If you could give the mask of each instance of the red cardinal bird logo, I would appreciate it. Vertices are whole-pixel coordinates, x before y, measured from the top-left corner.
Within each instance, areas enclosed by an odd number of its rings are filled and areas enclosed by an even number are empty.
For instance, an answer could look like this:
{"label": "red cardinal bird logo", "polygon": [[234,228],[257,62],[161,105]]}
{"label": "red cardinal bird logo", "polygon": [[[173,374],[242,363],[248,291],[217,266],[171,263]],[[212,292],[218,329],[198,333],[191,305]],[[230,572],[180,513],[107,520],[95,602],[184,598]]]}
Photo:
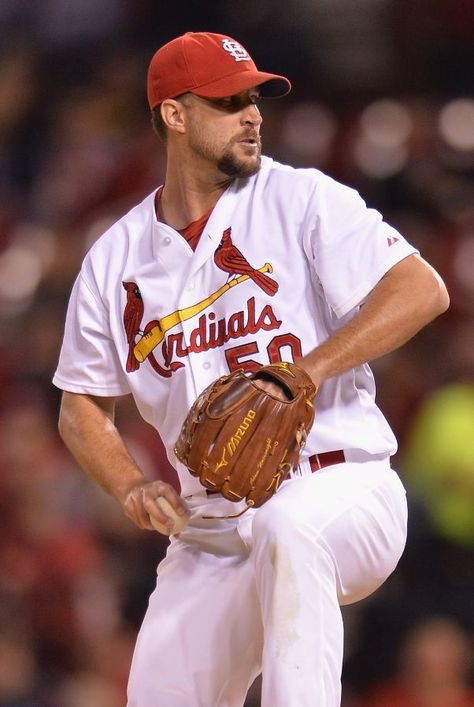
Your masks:
{"label": "red cardinal bird logo", "polygon": [[127,300],[123,315],[123,319],[128,345],[129,346],[126,367],[126,372],[132,372],[138,369],[140,365],[134,354],[135,340],[137,335],[140,331],[140,326],[144,312],[144,303],[139,288],[135,282],[123,282],[122,284],[127,293]]}
{"label": "red cardinal bird logo", "polygon": [[224,232],[221,241],[214,254],[214,263],[221,269],[231,275],[240,275],[245,274],[251,279],[265,292],[270,296],[274,296],[278,290],[279,286],[277,282],[264,273],[252,267],[244,256],[231,240],[231,228],[229,227]]}

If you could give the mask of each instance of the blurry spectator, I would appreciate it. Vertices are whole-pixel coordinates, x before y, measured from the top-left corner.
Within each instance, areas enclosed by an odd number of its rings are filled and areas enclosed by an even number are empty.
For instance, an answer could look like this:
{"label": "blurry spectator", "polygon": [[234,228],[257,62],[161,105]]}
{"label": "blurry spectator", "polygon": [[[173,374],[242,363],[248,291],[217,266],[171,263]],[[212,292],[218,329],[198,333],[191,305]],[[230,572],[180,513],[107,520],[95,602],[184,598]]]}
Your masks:
{"label": "blurry spectator", "polygon": [[431,617],[416,625],[407,635],[401,649],[399,671],[393,679],[381,684],[372,692],[361,700],[360,707],[474,707],[474,691],[469,683],[472,669],[472,646],[468,636],[459,625],[447,618]]}
{"label": "blurry spectator", "polygon": [[36,691],[39,681],[38,667],[34,653],[29,643],[24,636],[1,633],[0,638],[0,707],[47,707],[46,702],[39,702],[36,698]]}
{"label": "blurry spectator", "polygon": [[99,707],[122,707],[125,703],[125,697],[110,683],[105,679],[98,675],[96,671],[92,671],[77,674],[65,680],[58,691],[57,701],[55,707],[89,707],[95,706]]}
{"label": "blurry spectator", "polygon": [[[23,42],[9,47],[8,44],[0,53],[0,252],[7,242],[9,229],[24,207],[21,199],[34,182],[40,149],[38,139],[41,135],[42,121],[38,101],[39,83],[37,62],[39,58],[33,48]],[[34,113],[35,132],[31,130],[31,120]]]}
{"label": "blurry spectator", "polygon": [[403,467],[406,481],[413,494],[426,509],[435,532],[450,540],[468,545],[474,545],[474,384],[460,382],[440,388],[425,400],[413,421],[405,452]]}

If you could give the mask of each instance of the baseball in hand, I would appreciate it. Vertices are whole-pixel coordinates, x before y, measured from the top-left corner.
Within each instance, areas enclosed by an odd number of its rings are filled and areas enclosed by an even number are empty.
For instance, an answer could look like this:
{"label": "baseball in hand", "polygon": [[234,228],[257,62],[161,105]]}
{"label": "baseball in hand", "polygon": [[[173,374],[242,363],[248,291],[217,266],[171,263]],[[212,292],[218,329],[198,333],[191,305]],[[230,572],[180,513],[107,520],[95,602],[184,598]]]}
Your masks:
{"label": "baseball in hand", "polygon": [[181,532],[187,524],[188,520],[188,515],[179,516],[165,497],[160,496],[156,500],[157,505],[159,506],[163,513],[173,520],[173,525],[170,531],[164,524],[159,522],[150,515],[150,520],[154,528],[159,532],[166,535],[175,535]]}

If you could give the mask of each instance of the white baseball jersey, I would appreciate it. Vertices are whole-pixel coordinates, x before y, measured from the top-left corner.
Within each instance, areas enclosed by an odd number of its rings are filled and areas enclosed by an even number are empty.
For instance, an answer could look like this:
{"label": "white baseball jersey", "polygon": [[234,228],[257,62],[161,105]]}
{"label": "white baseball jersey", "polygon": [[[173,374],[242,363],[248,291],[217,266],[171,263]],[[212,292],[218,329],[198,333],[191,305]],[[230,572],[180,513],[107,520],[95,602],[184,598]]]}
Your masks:
{"label": "white baseball jersey", "polygon": [[[217,377],[241,366],[250,371],[268,362],[295,360],[311,351],[351,318],[386,271],[416,250],[374,210],[367,207],[356,191],[340,184],[316,169],[294,169],[264,157],[260,171],[252,178],[235,180],[215,205],[194,253],[180,233],[156,219],[153,193],[112,226],[89,250],[74,286],[67,315],[65,335],[54,383],[63,390],[100,396],[117,396],[132,393],[142,416],[159,431],[172,464],[177,468],[184,496],[202,487],[174,457],[173,448],[187,411],[199,393]],[[333,450],[362,450],[375,455],[392,455],[397,447],[391,429],[375,402],[374,380],[368,364],[325,381],[317,395],[316,422],[305,446],[303,461],[313,454]]]}

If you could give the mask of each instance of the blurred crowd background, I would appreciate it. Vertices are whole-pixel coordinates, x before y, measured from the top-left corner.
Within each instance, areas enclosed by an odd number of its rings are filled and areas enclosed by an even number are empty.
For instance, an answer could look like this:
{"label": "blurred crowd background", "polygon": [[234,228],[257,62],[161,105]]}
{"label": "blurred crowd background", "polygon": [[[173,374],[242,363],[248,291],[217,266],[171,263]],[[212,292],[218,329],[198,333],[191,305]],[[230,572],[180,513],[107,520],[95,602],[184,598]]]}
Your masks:
{"label": "blurred crowd background", "polygon": [[[264,152],[294,166],[316,166],[355,188],[415,245],[446,279],[452,298],[451,310],[402,349],[374,363],[379,399],[401,445],[394,462],[408,489],[411,514],[408,547],[396,573],[372,598],[346,610],[346,655],[343,678],[345,707],[465,707],[473,705],[472,641],[474,626],[474,229],[474,108],[473,87],[474,5],[468,0],[212,0],[165,3],[155,0],[0,0],[0,707],[124,707],[128,666],[135,637],[167,538],[135,529],[111,500],[81,473],[57,436],[56,425],[60,395],[50,382],[57,361],[69,291],[85,251],[104,229],[162,182],[164,162],[162,148],[151,130],[145,94],[146,64],[158,46],[186,30],[226,32],[243,43],[261,68],[287,74],[295,86],[289,98],[262,104]],[[172,478],[158,436],[139,419],[132,403],[125,398],[119,409],[119,424],[132,451],[150,477]],[[258,681],[248,697],[247,707],[260,705]]]}

